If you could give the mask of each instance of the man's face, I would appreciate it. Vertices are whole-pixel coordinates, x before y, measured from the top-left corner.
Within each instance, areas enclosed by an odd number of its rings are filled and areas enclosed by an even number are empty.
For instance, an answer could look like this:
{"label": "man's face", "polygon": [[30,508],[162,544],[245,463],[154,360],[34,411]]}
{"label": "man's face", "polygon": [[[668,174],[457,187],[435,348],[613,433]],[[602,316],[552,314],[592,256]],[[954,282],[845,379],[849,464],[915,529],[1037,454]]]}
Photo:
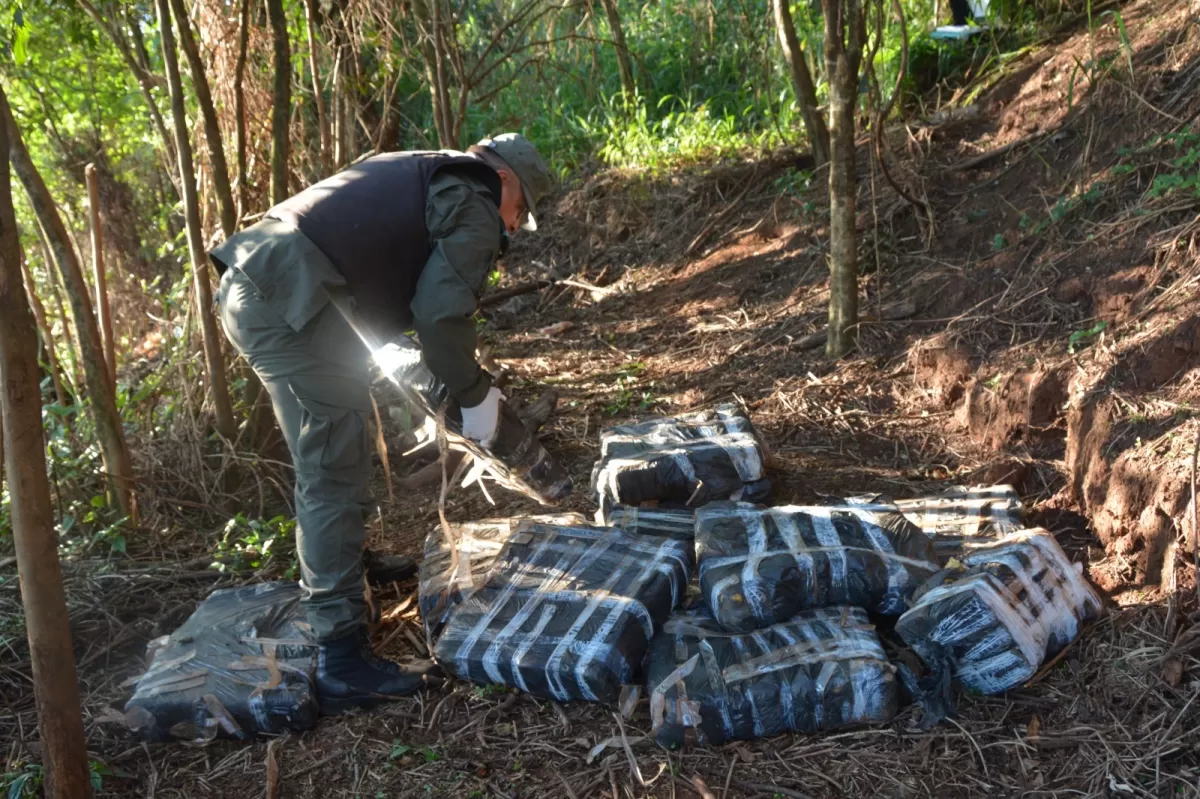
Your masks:
{"label": "man's face", "polygon": [[502,197],[499,211],[503,221],[510,235],[514,234],[520,229],[528,211],[519,179],[514,173],[506,169],[496,170],[502,182]]}

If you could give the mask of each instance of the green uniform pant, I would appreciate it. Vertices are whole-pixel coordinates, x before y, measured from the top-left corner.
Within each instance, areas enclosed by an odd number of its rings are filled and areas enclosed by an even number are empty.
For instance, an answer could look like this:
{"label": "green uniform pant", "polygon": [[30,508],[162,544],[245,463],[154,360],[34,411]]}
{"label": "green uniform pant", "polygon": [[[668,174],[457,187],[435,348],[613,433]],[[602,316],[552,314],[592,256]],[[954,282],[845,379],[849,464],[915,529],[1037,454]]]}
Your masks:
{"label": "green uniform pant", "polygon": [[[298,331],[261,291],[253,262],[225,271],[218,294],[221,318],[228,338],[247,359],[268,392],[294,464],[297,543],[307,617],[317,640],[332,640],[352,632],[367,620],[361,560],[367,515],[371,506],[368,488],[371,466],[367,421],[371,410],[368,382],[369,352],[335,305],[327,301]],[[290,264],[298,272],[304,265]]]}

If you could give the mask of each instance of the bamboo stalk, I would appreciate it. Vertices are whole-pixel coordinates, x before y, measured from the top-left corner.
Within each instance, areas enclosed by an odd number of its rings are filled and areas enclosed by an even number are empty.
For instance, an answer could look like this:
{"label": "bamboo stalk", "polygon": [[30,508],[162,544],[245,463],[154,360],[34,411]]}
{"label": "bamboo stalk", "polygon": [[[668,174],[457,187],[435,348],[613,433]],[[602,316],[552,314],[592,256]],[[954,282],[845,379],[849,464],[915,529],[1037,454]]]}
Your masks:
{"label": "bamboo stalk", "polygon": [[91,241],[93,253],[93,271],[96,296],[95,301],[97,316],[108,373],[115,399],[116,383],[115,342],[113,330],[111,310],[108,298],[107,283],[103,254],[103,237],[99,209],[99,198],[98,183],[94,164],[89,163],[85,168],[85,178],[89,198],[91,229]]}
{"label": "bamboo stalk", "polygon": [[42,338],[43,344],[47,354],[48,363],[58,402],[61,406],[65,407],[69,405],[68,395],[65,390],[60,366],[55,349],[53,336],[45,314],[44,306],[41,302],[36,293],[32,274],[24,257],[20,261],[25,285],[26,295]]}

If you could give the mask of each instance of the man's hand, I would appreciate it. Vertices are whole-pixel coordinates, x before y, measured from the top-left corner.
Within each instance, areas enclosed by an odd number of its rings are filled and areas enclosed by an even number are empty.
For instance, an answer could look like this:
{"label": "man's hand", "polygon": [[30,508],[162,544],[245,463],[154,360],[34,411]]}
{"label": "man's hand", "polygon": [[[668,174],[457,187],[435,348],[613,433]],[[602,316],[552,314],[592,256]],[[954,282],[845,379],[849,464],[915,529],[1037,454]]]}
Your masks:
{"label": "man's hand", "polygon": [[484,447],[488,447],[494,442],[498,429],[500,402],[506,398],[498,388],[491,387],[484,399],[479,405],[473,407],[461,409],[463,423],[462,428],[462,433],[464,437],[472,439]]}

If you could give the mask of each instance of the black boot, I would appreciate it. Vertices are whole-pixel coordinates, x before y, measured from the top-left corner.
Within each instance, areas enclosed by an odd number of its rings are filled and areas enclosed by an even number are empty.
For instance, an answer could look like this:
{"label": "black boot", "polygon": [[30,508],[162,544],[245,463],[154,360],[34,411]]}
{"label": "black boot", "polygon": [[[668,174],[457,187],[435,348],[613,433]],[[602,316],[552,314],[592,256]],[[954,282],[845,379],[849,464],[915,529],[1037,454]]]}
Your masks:
{"label": "black boot", "polygon": [[372,586],[382,586],[395,582],[402,582],[416,575],[418,571],[418,566],[414,559],[406,555],[385,555],[365,548],[362,560],[364,569],[368,583]]}
{"label": "black boot", "polygon": [[324,642],[320,645],[316,684],[321,711],[329,716],[354,708],[367,707],[413,694],[426,685],[426,678],[436,674],[436,667],[429,663],[423,668],[408,667],[377,657],[371,652],[364,628],[336,640]]}

